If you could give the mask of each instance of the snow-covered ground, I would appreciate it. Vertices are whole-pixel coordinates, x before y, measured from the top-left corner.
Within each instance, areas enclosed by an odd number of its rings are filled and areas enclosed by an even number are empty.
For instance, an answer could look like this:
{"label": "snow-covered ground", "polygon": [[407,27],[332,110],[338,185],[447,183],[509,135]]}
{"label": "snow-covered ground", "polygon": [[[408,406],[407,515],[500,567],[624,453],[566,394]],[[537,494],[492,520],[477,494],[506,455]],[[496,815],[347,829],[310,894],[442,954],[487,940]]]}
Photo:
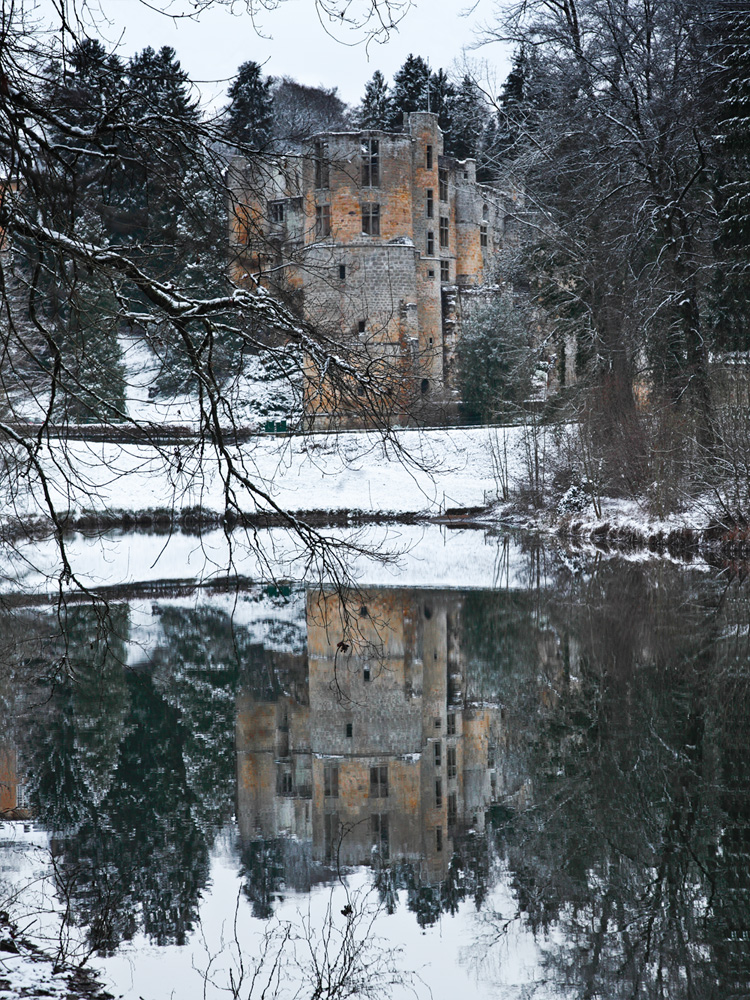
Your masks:
{"label": "snow-covered ground", "polygon": [[[313,560],[295,537],[281,527],[249,533],[237,528],[229,538],[220,530],[205,532],[199,537],[178,532],[168,535],[114,532],[95,537],[74,533],[66,543],[67,554],[79,584],[93,588],[111,585],[193,580],[205,582],[224,577],[230,572],[255,581],[288,580],[312,583],[344,582],[363,587],[404,587],[478,589],[512,589],[528,587],[532,573],[543,573],[519,541],[485,530],[458,530],[432,523],[428,525],[375,525],[360,529],[332,528],[323,533],[334,547],[322,552],[329,560],[339,554],[343,571],[337,575],[321,559]],[[60,572],[59,553],[53,539],[21,543],[0,559],[0,592],[45,593]]]}
{"label": "snow-covered ground", "polygon": [[[450,507],[481,506],[497,495],[499,484],[493,456],[501,448],[507,451],[509,478],[518,478],[522,473],[521,432],[519,428],[453,428],[427,431],[405,430],[398,432],[396,441],[385,441],[374,431],[287,437],[257,436],[234,454],[234,459],[250,481],[286,510],[339,510],[436,514]],[[52,499],[60,510],[133,510],[164,507],[182,509],[198,506],[220,512],[224,510],[224,472],[208,447],[205,451],[186,445],[160,453],[150,446],[73,441],[63,447],[56,442],[40,456],[43,468],[50,481]],[[6,504],[6,510],[24,514],[45,513],[37,480],[32,476]],[[241,508],[251,513],[257,506],[251,490],[239,486],[236,497]]]}

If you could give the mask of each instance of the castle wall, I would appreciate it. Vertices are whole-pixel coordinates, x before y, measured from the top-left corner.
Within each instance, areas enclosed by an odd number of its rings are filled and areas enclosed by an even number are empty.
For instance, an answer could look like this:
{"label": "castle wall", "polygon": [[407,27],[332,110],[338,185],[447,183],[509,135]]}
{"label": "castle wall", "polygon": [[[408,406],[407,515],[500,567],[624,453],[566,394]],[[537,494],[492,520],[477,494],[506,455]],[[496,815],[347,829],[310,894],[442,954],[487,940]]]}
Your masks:
{"label": "castle wall", "polygon": [[[231,236],[234,252],[233,277],[240,282],[249,273],[296,305],[313,325],[358,349],[363,369],[376,357],[393,365],[389,377],[399,385],[393,407],[407,409],[416,401],[448,401],[455,386],[455,355],[460,333],[460,314],[451,288],[481,285],[504,238],[505,220],[516,194],[477,184],[474,160],[458,161],[443,155],[443,139],[435,114],[420,112],[407,115],[403,134],[373,130],[315,135],[306,154],[262,159],[250,165],[238,158],[230,170],[235,197]],[[357,407],[358,403],[319,385],[319,375],[310,367],[306,410],[317,417]]]}

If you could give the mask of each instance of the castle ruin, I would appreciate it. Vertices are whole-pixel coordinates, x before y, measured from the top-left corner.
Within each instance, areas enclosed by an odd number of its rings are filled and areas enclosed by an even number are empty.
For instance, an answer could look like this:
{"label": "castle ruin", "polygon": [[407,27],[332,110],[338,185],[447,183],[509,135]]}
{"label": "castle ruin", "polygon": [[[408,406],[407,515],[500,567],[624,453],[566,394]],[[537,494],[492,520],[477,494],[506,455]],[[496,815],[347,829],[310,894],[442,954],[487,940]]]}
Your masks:
{"label": "castle ruin", "polygon": [[[477,182],[475,160],[457,160],[443,155],[443,138],[435,113],[417,112],[405,116],[405,130],[399,133],[371,130],[316,135],[301,153],[233,160],[232,277],[240,286],[258,282],[292,305],[306,319],[338,342],[359,343],[368,359],[379,359],[410,388],[411,400],[399,395],[401,409],[439,410],[447,420],[458,411],[456,352],[463,313],[492,274],[494,258],[509,235],[512,219],[520,208],[520,192],[510,184],[502,188]],[[340,411],[310,373],[305,393],[305,411],[313,427],[326,427],[333,418],[355,425],[358,416]]]}

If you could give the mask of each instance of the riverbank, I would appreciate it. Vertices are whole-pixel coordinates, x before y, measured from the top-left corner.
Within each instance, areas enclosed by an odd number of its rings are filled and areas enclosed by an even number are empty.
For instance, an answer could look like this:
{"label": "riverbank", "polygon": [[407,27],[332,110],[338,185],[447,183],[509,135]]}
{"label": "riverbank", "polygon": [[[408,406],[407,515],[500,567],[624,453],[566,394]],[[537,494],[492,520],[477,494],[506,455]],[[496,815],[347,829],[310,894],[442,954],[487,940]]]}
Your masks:
{"label": "riverbank", "polygon": [[552,440],[547,445],[541,479],[531,501],[529,445],[521,427],[477,427],[395,431],[385,440],[375,432],[349,432],[280,438],[262,436],[247,443],[237,455],[244,476],[265,494],[265,499],[240,482],[233,495],[233,509],[225,510],[225,482],[221,466],[209,453],[197,454],[198,441],[163,450],[141,444],[92,441],[51,442],[41,461],[58,514],[55,526],[41,505],[39,484],[32,475],[4,506],[6,514],[1,527],[6,541],[45,537],[52,529],[93,534],[108,531],[199,534],[217,529],[286,527],[290,521],[281,511],[318,530],[374,525],[434,523],[499,529],[520,528],[556,537],[576,547],[582,544],[692,556],[703,552],[736,560],[750,557],[748,532],[719,528],[708,501],[658,519],[644,501],[597,497],[596,502],[580,487],[569,487],[562,495],[556,481],[559,463]]}
{"label": "riverbank", "polygon": [[48,1000],[56,998],[60,1000],[113,1000],[113,995],[105,990],[92,971],[68,966],[58,966],[53,959],[28,940],[18,926],[10,920],[7,913],[0,911],[0,1000]]}

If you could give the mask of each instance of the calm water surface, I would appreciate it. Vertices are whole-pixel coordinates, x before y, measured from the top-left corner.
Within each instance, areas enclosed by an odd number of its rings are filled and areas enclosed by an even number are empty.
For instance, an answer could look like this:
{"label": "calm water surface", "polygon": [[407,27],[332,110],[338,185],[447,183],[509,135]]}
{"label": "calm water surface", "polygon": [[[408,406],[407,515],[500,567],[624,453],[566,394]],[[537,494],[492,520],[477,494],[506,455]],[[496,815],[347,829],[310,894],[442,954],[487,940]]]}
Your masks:
{"label": "calm water surface", "polygon": [[584,557],[515,545],[514,583],[486,590],[369,586],[343,594],[303,584],[224,591],[137,593],[107,609],[72,603],[64,610],[24,606],[2,612],[3,806],[29,810],[32,820],[0,823],[0,898],[4,907],[34,918],[38,935],[67,957],[89,958],[119,994],[134,998],[222,996],[250,996],[251,966],[265,956],[255,995],[282,952],[288,961],[275,992],[291,996],[313,955],[335,957],[342,941],[365,942],[370,979],[382,996],[389,981],[418,973],[411,986],[424,997],[630,997],[721,998],[750,996],[750,589],[738,574],[655,561]]}

